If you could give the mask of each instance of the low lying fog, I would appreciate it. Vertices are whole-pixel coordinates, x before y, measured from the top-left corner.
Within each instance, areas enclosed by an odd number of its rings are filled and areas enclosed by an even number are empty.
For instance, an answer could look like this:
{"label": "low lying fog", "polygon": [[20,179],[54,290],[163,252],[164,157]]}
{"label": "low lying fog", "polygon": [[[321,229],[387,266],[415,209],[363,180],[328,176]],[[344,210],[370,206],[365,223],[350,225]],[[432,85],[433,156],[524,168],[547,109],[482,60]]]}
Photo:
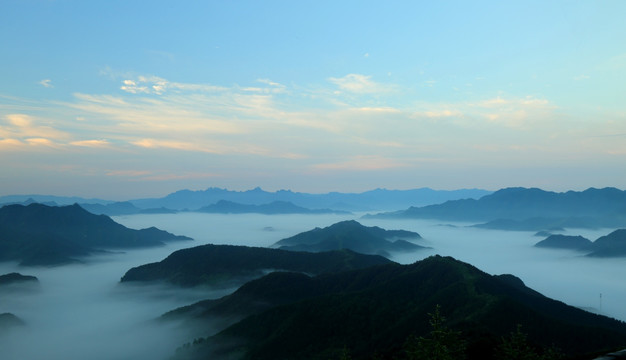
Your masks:
{"label": "low lying fog", "polygon": [[120,284],[119,279],[129,268],[149,262],[159,261],[176,249],[191,246],[193,241],[160,248],[145,250],[133,250],[125,253],[85,258],[85,265],[69,265],[51,268],[35,267],[19,267],[12,264],[0,263],[0,274],[15,272],[37,276],[40,285],[23,284],[29,291],[20,291],[18,284],[0,288],[0,313],[11,312],[26,323],[26,327],[14,328],[0,335],[1,360],[45,359],[58,360],[166,359],[171,356],[176,348],[189,340],[189,335],[169,324],[156,323],[151,320],[170,310],[203,299],[220,297],[228,293],[223,290],[212,292],[208,290],[202,292],[163,286],[143,286]]}
{"label": "low lying fog", "polygon": [[[437,221],[359,219],[356,215],[231,215],[185,213],[179,214],[136,215],[113,218],[118,222],[135,229],[153,226],[178,234],[193,237],[194,242],[176,242],[165,247],[86,258],[84,265],[71,265],[52,268],[21,268],[9,263],[0,263],[0,275],[15,271],[36,276],[40,279],[39,289],[32,291],[16,291],[15,287],[0,289],[0,313],[11,312],[26,322],[27,326],[0,335],[0,346],[3,360],[16,360],[43,358],[52,360],[93,359],[165,359],[172,355],[177,347],[191,340],[190,335],[171,324],[157,324],[151,321],[165,312],[201,299],[221,297],[228,291],[186,290],[164,286],[119,285],[119,279],[129,268],[150,262],[159,261],[177,249],[209,243],[260,246],[268,246],[281,239],[316,227],[325,227],[342,220],[356,219],[364,225],[416,231],[425,238],[418,243],[434,249],[399,255],[392,260],[404,263],[410,263],[434,254],[448,255],[469,263],[491,274],[511,273],[519,277],[529,286],[545,295],[585,309],[626,320],[626,309],[622,306],[626,295],[626,258],[610,259],[584,258],[578,252],[532,248],[534,244],[543,239],[530,232],[510,232],[469,228],[460,223],[453,226]],[[574,229],[565,233],[584,236],[593,240],[615,229],[587,230]]]}

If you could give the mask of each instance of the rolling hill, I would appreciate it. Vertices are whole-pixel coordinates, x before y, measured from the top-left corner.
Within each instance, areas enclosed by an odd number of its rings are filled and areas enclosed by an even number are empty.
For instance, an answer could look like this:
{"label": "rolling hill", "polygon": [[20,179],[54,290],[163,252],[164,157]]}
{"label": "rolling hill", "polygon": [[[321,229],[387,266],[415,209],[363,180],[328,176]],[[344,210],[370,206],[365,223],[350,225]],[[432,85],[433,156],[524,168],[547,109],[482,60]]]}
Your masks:
{"label": "rolling hill", "polygon": [[203,285],[215,285],[230,286],[234,284],[240,285],[248,280],[260,277],[269,272],[278,270],[317,274],[342,271],[382,264],[391,262],[382,256],[364,255],[347,250],[317,253],[297,252],[257,247],[226,245],[215,245],[209,244],[176,251],[160,262],[143,265],[131,269],[121,278],[121,282],[143,282],[162,281],[181,286],[188,287]]}
{"label": "rolling hill", "polygon": [[402,230],[386,230],[379,227],[366,227],[353,220],[340,222],[324,228],[316,228],[279,241],[271,246],[287,250],[314,252],[347,249],[360,253],[388,256],[390,252],[403,252],[415,251],[427,248],[416,244],[409,241],[422,239],[418,233]]}
{"label": "rolling hill", "polygon": [[439,306],[449,328],[457,332],[466,346],[466,358],[471,359],[495,359],[495,349],[505,336],[520,326],[527,335],[528,344],[539,352],[555,345],[566,356],[583,358],[626,346],[626,323],[589,313],[548,298],[525,286],[521,280],[511,275],[491,276],[470,265],[447,257],[434,256],[410,265],[387,264],[356,270],[310,277],[299,274],[272,274],[244,285],[236,292],[225,298],[181,309],[164,317],[186,316],[204,323],[210,336],[214,312],[218,311],[233,315],[243,311],[242,318],[214,335],[199,339],[179,349],[176,359],[336,359],[348,357],[354,359],[406,359],[406,343],[412,338],[427,335],[430,329],[429,315]]}
{"label": "rolling hill", "polygon": [[95,215],[85,210],[77,204],[58,207],[34,203],[27,206],[19,205],[8,205],[0,208],[0,261],[17,261],[22,265],[56,265],[76,261],[78,257],[82,257],[105,249],[132,248],[163,245],[164,241],[185,240],[191,240],[183,236],[177,236],[153,227],[140,230],[129,229],[115,222],[106,215]]}

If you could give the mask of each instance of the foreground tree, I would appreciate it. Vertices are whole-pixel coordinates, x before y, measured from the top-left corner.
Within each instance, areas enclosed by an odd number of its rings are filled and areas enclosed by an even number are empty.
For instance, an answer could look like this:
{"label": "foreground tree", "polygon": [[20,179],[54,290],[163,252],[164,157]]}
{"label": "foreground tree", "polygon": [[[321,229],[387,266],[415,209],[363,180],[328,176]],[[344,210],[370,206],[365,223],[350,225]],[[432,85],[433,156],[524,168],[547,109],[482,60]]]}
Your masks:
{"label": "foreground tree", "polygon": [[452,330],[445,326],[445,317],[441,315],[440,307],[438,304],[435,309],[434,313],[429,313],[430,319],[430,324],[432,329],[428,337],[417,337],[413,336],[407,341],[406,348],[406,352],[408,360],[420,360],[424,359],[433,360],[460,360],[465,358],[465,353],[466,347],[465,343],[460,337],[460,333]]}
{"label": "foreground tree", "polygon": [[529,345],[526,334],[522,332],[520,323],[518,324],[516,330],[507,337],[502,339],[502,343],[496,348],[496,359],[500,360],[558,360],[563,358],[562,353],[557,349],[553,347],[548,349],[541,354]]}

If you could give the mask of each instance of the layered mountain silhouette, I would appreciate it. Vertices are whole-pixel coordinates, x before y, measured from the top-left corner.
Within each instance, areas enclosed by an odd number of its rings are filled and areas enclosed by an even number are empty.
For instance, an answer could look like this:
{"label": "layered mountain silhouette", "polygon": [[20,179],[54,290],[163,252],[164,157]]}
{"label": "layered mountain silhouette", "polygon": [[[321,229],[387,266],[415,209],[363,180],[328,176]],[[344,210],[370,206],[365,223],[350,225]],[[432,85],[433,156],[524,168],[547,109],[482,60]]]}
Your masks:
{"label": "layered mountain silhouette", "polygon": [[256,278],[273,271],[287,271],[317,274],[342,271],[382,264],[391,262],[382,256],[365,255],[346,250],[317,253],[297,252],[267,248],[227,245],[215,245],[209,244],[176,251],[160,262],[143,265],[131,269],[121,278],[121,282],[143,282],[162,281],[181,286],[188,287],[203,285],[213,285],[228,286],[239,285],[251,279]]}
{"label": "layered mountain silhouette", "polygon": [[0,313],[0,335],[12,329],[12,328],[24,326],[26,325],[24,321],[15,315],[11,313]]}
{"label": "layered mountain silhouette", "polygon": [[[79,204],[92,213],[111,216],[152,213],[168,213],[180,211],[193,211],[223,201],[240,204],[264,206],[276,202],[291,203],[295,206],[315,212],[310,209],[329,209],[346,212],[355,211],[389,210],[440,203],[450,200],[472,198],[476,199],[491,193],[490,191],[475,189],[445,190],[435,190],[428,188],[405,190],[397,190],[377,189],[360,193],[344,193],[334,192],[322,194],[303,193],[284,190],[269,192],[257,187],[251,190],[243,191],[234,191],[221,188],[210,188],[198,191],[188,190],[181,190],[160,198],[135,199],[127,201],[118,202],[100,199],[88,199],[77,197],[68,197],[44,195],[12,195],[0,197],[0,205],[42,203],[53,206]],[[308,213],[308,211],[301,210],[296,213]]]}
{"label": "layered mountain silhouette", "polygon": [[402,230],[386,230],[379,227],[366,227],[353,220],[337,223],[325,228],[316,228],[279,241],[271,246],[286,250],[299,251],[309,251],[314,252],[347,249],[360,253],[388,256],[390,252],[399,252],[414,251],[427,248],[406,240],[418,240],[422,238],[418,233]]}
{"label": "layered mountain silhouette", "polygon": [[76,261],[77,257],[85,256],[104,249],[141,247],[163,245],[164,241],[181,240],[191,240],[183,236],[177,236],[153,227],[140,230],[129,229],[115,222],[107,216],[89,213],[77,204],[69,206],[55,207],[34,203],[27,206],[17,205],[8,205],[0,208],[0,261],[17,261],[22,265],[56,265]]}
{"label": "layered mountain silhouette", "polygon": [[198,212],[231,214],[254,213],[267,214],[271,215],[280,214],[315,214],[338,213],[347,213],[349,212],[326,209],[310,209],[302,207],[286,201],[276,201],[266,204],[257,205],[251,204],[243,204],[225,200],[221,200],[216,203],[208,206],[202,207],[197,210]]}
{"label": "layered mountain silhouette", "polygon": [[535,247],[554,248],[567,249],[578,250],[582,251],[589,250],[592,246],[592,242],[588,239],[581,236],[573,236],[567,235],[555,234],[549,236],[545,239],[535,244]]}
{"label": "layered mountain silhouette", "polygon": [[626,256],[626,229],[618,229],[607,235],[601,237],[594,241],[592,247],[592,252],[587,256],[598,257],[622,257]]}
{"label": "layered mountain silhouette", "polygon": [[154,208],[142,209],[135,206],[130,202],[127,201],[123,202],[116,202],[108,204],[92,203],[83,203],[79,204],[81,207],[90,212],[97,215],[118,216],[122,215],[145,214],[168,214],[177,213],[177,211],[169,209],[163,207],[159,208]]}
{"label": "layered mountain silhouette", "polygon": [[386,264],[356,270],[313,276],[289,273],[274,273],[248,283],[232,294],[221,299],[201,302],[164,315],[164,319],[187,319],[204,328],[205,336],[179,349],[176,359],[335,359],[348,356],[353,359],[405,359],[407,340],[429,334],[429,316],[439,305],[443,315],[447,318],[446,325],[460,333],[460,338],[466,345],[467,359],[494,359],[494,347],[520,324],[533,348],[558,347],[562,353],[571,356],[606,352],[626,346],[626,323],[587,312],[548,298],[525,286],[521,280],[511,275],[491,276],[470,265],[448,257],[434,256],[410,265]]}
{"label": "layered mountain silhouette", "polygon": [[252,190],[242,191],[235,191],[219,188],[210,188],[198,191],[182,190],[157,199],[146,199],[130,200],[134,205],[140,208],[158,208],[163,207],[176,210],[197,209],[222,200],[244,204],[261,205],[277,201],[290,202],[298,206],[310,209],[330,209],[348,211],[366,211],[376,209],[396,209],[419,205],[435,204],[454,199],[477,198],[492,192],[477,189],[443,190],[436,190],[425,188],[406,190],[397,190],[377,189],[360,193],[344,193],[334,192],[322,194],[301,193],[288,190],[281,190],[274,192],[265,191],[258,187]]}
{"label": "layered mountain silhouette", "polygon": [[619,229],[599,238],[593,242],[581,236],[555,235],[551,235],[545,239],[535,244],[535,247],[554,248],[569,249],[587,252],[587,256],[596,257],[622,257],[626,256],[626,229]]}
{"label": "layered mountain silhouette", "polygon": [[442,204],[419,207],[411,207],[406,210],[367,216],[379,218],[423,218],[455,221],[486,222],[478,226],[486,228],[509,230],[553,230],[565,228],[584,228],[617,227],[626,225],[626,191],[610,188],[597,189],[591,188],[581,192],[570,191],[563,193],[550,192],[535,188],[507,188],[485,196],[477,200],[473,199],[453,200]]}
{"label": "layered mountain silhouette", "polygon": [[38,282],[37,277],[28,275],[21,275],[23,274],[13,272],[8,274],[0,275],[0,286],[5,285],[17,284],[22,283],[34,283]]}

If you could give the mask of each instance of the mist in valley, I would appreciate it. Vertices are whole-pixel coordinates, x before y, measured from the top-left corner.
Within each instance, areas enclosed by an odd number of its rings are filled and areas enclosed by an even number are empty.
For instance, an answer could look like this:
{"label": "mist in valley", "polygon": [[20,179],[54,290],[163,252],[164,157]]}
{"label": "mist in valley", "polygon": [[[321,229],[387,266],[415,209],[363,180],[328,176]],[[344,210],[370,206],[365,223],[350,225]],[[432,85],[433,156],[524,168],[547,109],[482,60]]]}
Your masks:
{"label": "mist in valley", "polygon": [[[434,254],[447,255],[469,263],[490,274],[510,273],[520,278],[530,287],[549,297],[598,313],[626,321],[626,309],[622,306],[626,293],[623,281],[626,276],[625,258],[586,258],[583,253],[567,250],[550,250],[532,247],[535,243],[544,239],[531,232],[516,232],[479,229],[458,223],[452,224],[429,220],[404,220],[360,219],[360,215],[262,215],[254,214],[236,215],[181,213],[175,214],[134,215],[114,217],[115,221],[134,229],[156,226],[164,230],[194,238],[194,242],[175,242],[163,247],[106,254],[84,258],[85,263],[50,268],[40,267],[19,267],[11,263],[0,263],[0,274],[16,272],[39,277],[39,285],[28,291],[19,291],[17,287],[0,288],[0,312],[11,312],[27,324],[0,335],[3,360],[46,358],[52,359],[166,359],[174,354],[176,348],[198,336],[207,336],[170,322],[165,323],[153,321],[167,311],[204,299],[222,297],[235,289],[184,289],[163,285],[121,285],[119,280],[129,268],[161,260],[175,250],[209,243],[268,247],[282,239],[316,227],[325,227],[343,220],[354,219],[367,226],[379,226],[388,230],[401,229],[419,232],[423,238],[414,242],[433,248],[410,253],[394,254],[392,260],[402,263],[411,263]],[[608,233],[614,229],[581,230],[572,229],[563,233],[584,236],[592,240]]]}
{"label": "mist in valley", "polygon": [[8,287],[0,287],[0,312],[10,312],[24,321],[26,326],[13,328],[0,335],[0,346],[3,360],[44,359],[58,360],[65,359],[166,359],[172,355],[176,347],[187,341],[191,334],[171,323],[159,323],[154,320],[166,311],[203,299],[221,297],[234,289],[199,290],[181,289],[163,285],[136,285],[119,283],[120,278],[129,268],[150,262],[158,261],[180,248],[193,245],[187,241],[157,248],[136,250],[88,257],[83,259],[84,263],[53,267],[21,267],[8,263],[0,263],[0,274],[15,272],[37,276],[39,284],[15,284]]}

